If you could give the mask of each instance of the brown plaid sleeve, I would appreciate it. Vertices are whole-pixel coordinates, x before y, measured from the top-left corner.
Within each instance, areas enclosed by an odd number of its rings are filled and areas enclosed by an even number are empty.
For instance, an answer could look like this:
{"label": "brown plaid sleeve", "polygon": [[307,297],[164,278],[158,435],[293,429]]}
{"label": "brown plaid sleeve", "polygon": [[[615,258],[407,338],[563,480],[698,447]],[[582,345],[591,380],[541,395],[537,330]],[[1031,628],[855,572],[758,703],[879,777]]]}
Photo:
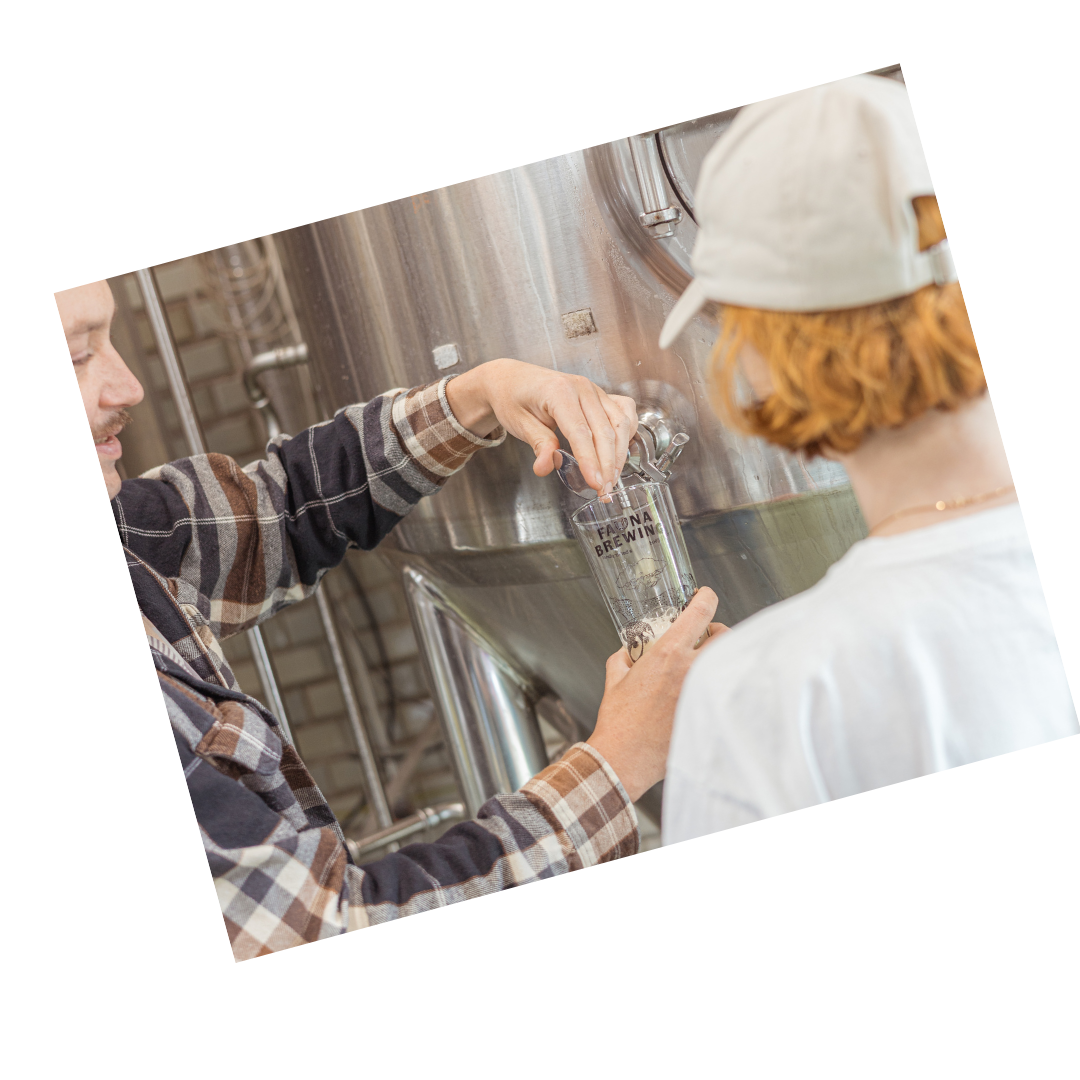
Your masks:
{"label": "brown plaid sleeve", "polygon": [[150,633],[151,649],[235,959],[241,960],[530,883],[635,853],[639,845],[636,814],[621,784],[602,756],[588,744],[578,744],[517,791],[490,798],[473,820],[455,825],[434,842],[411,844],[372,863],[356,865],[336,819],[295,750],[282,741],[266,709],[242,693],[204,682],[169,648],[155,647],[156,633]]}
{"label": "brown plaid sleeve", "polygon": [[426,386],[413,389],[396,397],[393,402],[392,415],[395,428],[404,449],[434,486],[438,486],[465,464],[478,449],[499,445],[506,439],[506,432],[500,426],[488,437],[477,436],[461,425],[451,410],[446,394],[446,387],[452,376]]}
{"label": "brown plaid sleeve", "polygon": [[636,813],[620,781],[600,754],[586,743],[574,745],[562,759],[541,772],[516,793],[493,796],[473,820],[454,827],[433,844],[413,844],[366,867],[349,866],[349,930],[402,917],[566,873],[638,852],[639,836]]}
{"label": "brown plaid sleeve", "polygon": [[560,845],[570,871],[637,853],[640,840],[636,812],[617,776],[602,756],[588,742],[574,745],[563,757],[526,783],[521,791],[534,803],[551,826]]}
{"label": "brown plaid sleeve", "polygon": [[[226,638],[274,615],[277,611],[310,595],[324,572],[340,562],[349,547],[373,548],[425,496],[433,493],[479,449],[500,444],[506,437],[501,428],[483,439],[460,425],[447,402],[447,379],[412,390],[391,390],[369,401],[339,410],[332,420],[312,426],[294,437],[282,435],[269,444],[267,457],[241,468],[232,458],[214,453],[175,461],[126,482],[112,505],[124,546],[166,581],[177,602],[211,639]],[[200,651],[192,645],[189,660]]]}
{"label": "brown plaid sleeve", "polygon": [[517,792],[491,798],[473,820],[456,825],[433,843],[412,844],[371,864],[355,865],[338,824],[302,761],[267,721],[265,710],[243,694],[202,683],[161,650],[151,649],[235,958],[242,960],[537,881],[637,852],[638,834],[635,813],[621,785],[602,757],[587,744],[579,744]]}

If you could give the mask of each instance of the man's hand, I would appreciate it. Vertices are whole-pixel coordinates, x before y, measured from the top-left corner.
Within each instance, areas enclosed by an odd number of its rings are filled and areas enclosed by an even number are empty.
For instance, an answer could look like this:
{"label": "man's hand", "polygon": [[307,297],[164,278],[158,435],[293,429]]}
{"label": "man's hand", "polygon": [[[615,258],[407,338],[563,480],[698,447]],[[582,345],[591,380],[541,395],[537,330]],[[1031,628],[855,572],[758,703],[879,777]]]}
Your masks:
{"label": "man's hand", "polygon": [[447,383],[447,398],[458,421],[475,434],[486,437],[499,423],[512,435],[531,446],[535,455],[534,473],[545,477],[559,465],[557,429],[566,437],[587,481],[600,493],[611,492],[626,460],[629,440],[637,429],[636,405],[631,398],[608,394],[584,377],[566,374],[510,359],[499,359],[477,366]]}
{"label": "man's hand", "polygon": [[667,632],[634,664],[623,648],[607,660],[605,691],[594,732],[587,741],[598,750],[615,772],[633,802],[664,777],[676,706],[686,673],[697,654],[693,647],[707,627],[714,637],[729,629],[722,624],[709,622],[717,607],[716,593],[703,587]]}

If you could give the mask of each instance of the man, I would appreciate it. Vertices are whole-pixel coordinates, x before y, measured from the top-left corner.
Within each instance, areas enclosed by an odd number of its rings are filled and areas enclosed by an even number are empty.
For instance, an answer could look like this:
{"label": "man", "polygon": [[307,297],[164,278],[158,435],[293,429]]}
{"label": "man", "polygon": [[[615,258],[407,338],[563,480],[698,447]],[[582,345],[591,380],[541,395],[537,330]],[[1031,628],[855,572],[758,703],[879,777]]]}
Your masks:
{"label": "man", "polygon": [[[844,464],[870,532],[807,591],[756,614],[727,633],[692,669],[680,699],[665,791],[664,842],[674,842],[1075,734],[1077,721],[964,302],[948,256],[945,232],[906,91],[892,80],[863,75],[750,106],[742,111],[703,162],[695,198],[701,229],[693,257],[696,276],[666,323],[660,345],[669,345],[708,299],[720,305],[722,329],[713,358],[717,406],[734,426],[797,453],[825,455]],[[737,373],[751,396],[738,394]]]}
{"label": "man", "polygon": [[435,843],[412,845],[365,868],[351,862],[337,821],[295,750],[281,740],[273,714],[239,690],[218,643],[309,595],[350,546],[374,547],[423,495],[432,494],[479,449],[500,444],[508,432],[532,445],[541,477],[556,468],[559,427],[597,490],[612,490],[636,423],[633,401],[609,396],[589,381],[503,358],[420,389],[390,391],[293,437],[280,436],[268,448],[268,459],[242,468],[225,455],[211,454],[173,462],[122,484],[116,469],[127,412],[143,391],[109,340],[114,303],[106,282],[56,294],[71,355],[236,960],[240,960],[631,854],[639,843],[633,801],[662,777],[678,688],[718,600],[705,588],[656,647],[632,668],[623,651],[608,661],[606,691],[594,733],[514,793],[490,799],[474,821],[456,825]]}

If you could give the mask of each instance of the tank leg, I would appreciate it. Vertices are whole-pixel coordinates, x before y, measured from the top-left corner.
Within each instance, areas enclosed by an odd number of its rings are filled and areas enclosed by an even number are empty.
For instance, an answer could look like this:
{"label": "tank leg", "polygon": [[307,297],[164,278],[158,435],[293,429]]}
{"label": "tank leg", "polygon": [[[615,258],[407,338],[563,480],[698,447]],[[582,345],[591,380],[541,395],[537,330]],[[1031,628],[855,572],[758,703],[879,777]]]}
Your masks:
{"label": "tank leg", "polygon": [[469,814],[473,816],[492,794],[513,792],[548,764],[535,708],[536,690],[525,677],[518,673],[468,620],[455,609],[431,579],[414,567],[406,567],[403,576],[412,622],[461,793]]}

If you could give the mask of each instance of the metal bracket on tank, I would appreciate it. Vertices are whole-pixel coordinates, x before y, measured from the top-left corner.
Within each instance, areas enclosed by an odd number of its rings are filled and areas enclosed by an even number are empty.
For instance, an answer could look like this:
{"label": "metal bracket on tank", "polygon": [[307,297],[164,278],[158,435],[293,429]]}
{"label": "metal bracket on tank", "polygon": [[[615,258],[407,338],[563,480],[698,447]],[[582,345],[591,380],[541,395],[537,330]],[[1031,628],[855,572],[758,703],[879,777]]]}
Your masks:
{"label": "metal bracket on tank", "polygon": [[658,482],[668,482],[671,468],[684,447],[689,441],[689,436],[681,431],[673,435],[664,451],[657,455],[654,438],[648,429],[642,428],[631,438],[630,451],[624,471],[629,470],[647,481]]}
{"label": "metal bracket on tank", "polygon": [[638,430],[630,442],[630,451],[624,471],[629,470],[647,481],[666,482],[669,478],[670,472],[683,448],[690,440],[689,435],[676,429],[676,423],[659,409],[651,407],[640,412]]}

